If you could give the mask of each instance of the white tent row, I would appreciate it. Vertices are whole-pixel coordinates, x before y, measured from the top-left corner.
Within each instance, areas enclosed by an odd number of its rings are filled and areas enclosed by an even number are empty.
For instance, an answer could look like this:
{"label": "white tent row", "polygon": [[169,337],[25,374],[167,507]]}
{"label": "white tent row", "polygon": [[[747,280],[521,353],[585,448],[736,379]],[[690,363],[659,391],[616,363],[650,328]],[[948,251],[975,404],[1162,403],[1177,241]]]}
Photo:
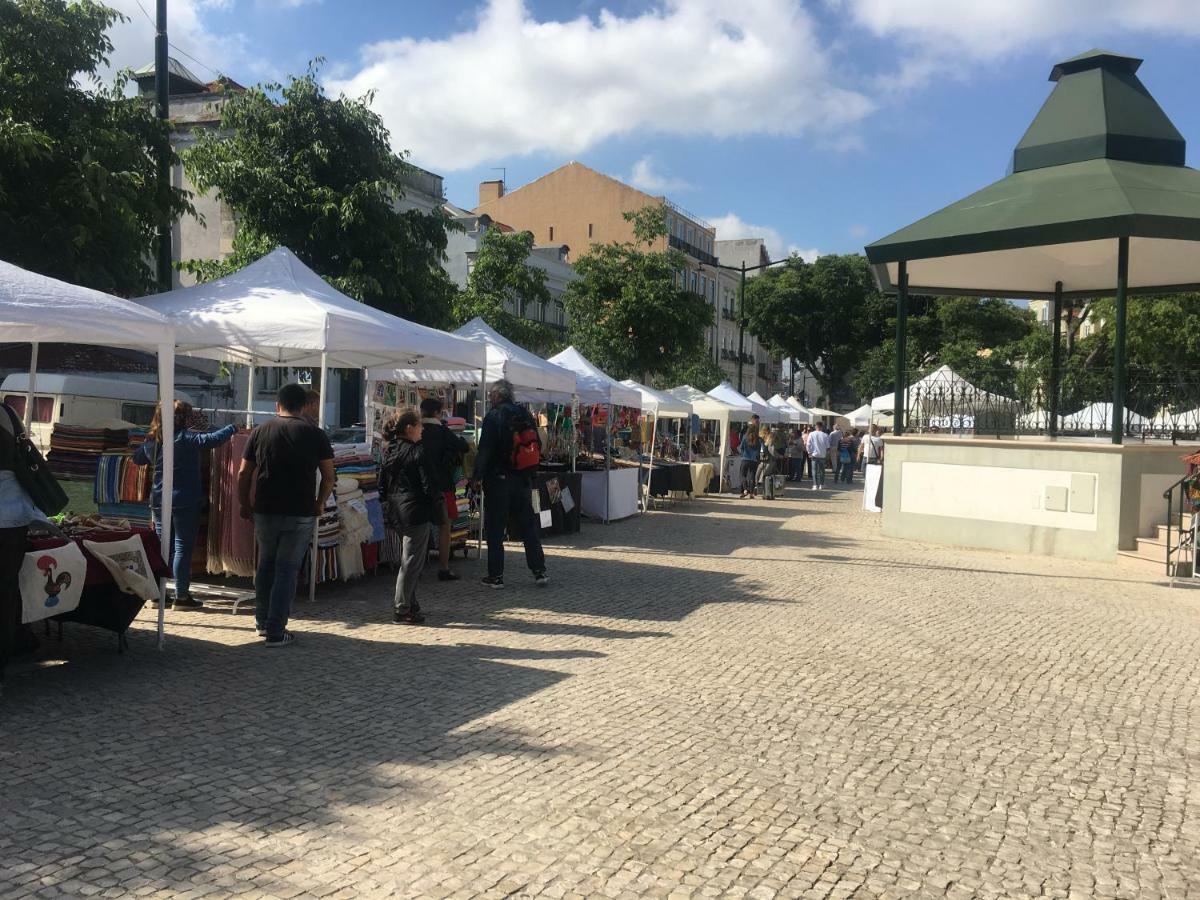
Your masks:
{"label": "white tent row", "polygon": [[[954,371],[946,364],[911,384],[906,391],[910,404],[919,409],[923,402],[945,398],[952,398],[955,404],[961,404],[965,412],[974,405],[993,405],[998,403],[1013,402],[1010,398],[1003,397],[978,388]],[[869,406],[876,413],[894,414],[897,402],[893,392],[872,399]]]}
{"label": "white tent row", "polygon": [[576,391],[580,401],[589,405],[599,404],[642,409],[642,398],[640,392],[612,378],[582,355],[573,345],[549,358],[548,362],[572,372],[576,379]]}
{"label": "white tent row", "polygon": [[621,384],[638,391],[641,395],[642,404],[641,408],[658,418],[689,418],[692,414],[692,408],[691,404],[669,393],[653,389],[631,379],[622,380]]}
{"label": "white tent row", "polygon": [[849,422],[852,427],[867,427],[871,424],[872,414],[872,408],[870,404],[866,404],[856,409],[846,413],[837,415],[839,419],[843,419]]}
{"label": "white tent row", "polygon": [[762,423],[775,423],[781,421],[782,415],[775,409],[758,400],[754,400],[743,395],[734,388],[730,382],[725,381],[708,392],[710,396],[739,409],[744,412],[746,418],[741,421],[748,421],[751,415],[757,415]]}
{"label": "white tent row", "polygon": [[[171,409],[174,396],[175,331],[167,320],[130,302],[93,290],[30,272],[5,262],[0,262],[0,332],[6,342],[31,343],[32,349],[25,408],[25,428],[29,428],[37,385],[38,344],[49,342],[64,342],[122,347],[145,347],[158,352],[158,395],[164,409]],[[174,416],[164,414],[162,421],[163,494],[162,499],[161,550],[164,561],[170,558],[174,465]],[[165,580],[159,585],[158,645],[161,650],[164,641]]]}
{"label": "white tent row", "polygon": [[[281,247],[225,278],[140,299],[135,302],[166,317],[174,328],[177,351],[191,356],[246,364],[252,398],[255,366],[320,368],[320,425],[325,425],[329,368],[367,369],[373,366],[481,372],[486,364],[486,351],[480,344],[389,315],[341,294],[300,261],[290,250]],[[317,528],[314,524],[310,579],[310,599],[315,596]]]}
{"label": "white tent row", "polygon": [[806,424],[812,421],[812,416],[805,410],[792,406],[778,393],[768,399],[767,404],[778,410],[792,426]]}
{"label": "white tent row", "polygon": [[816,421],[816,417],[811,410],[804,406],[797,398],[793,396],[785,399],[788,406],[796,410],[802,415],[804,424],[810,424]]}
{"label": "white tent row", "polygon": [[749,410],[732,405],[700,391],[689,385],[682,385],[666,392],[690,404],[695,415],[704,420],[717,421],[719,425],[719,462],[718,483],[723,489],[730,436],[731,422],[744,422],[749,420]]}

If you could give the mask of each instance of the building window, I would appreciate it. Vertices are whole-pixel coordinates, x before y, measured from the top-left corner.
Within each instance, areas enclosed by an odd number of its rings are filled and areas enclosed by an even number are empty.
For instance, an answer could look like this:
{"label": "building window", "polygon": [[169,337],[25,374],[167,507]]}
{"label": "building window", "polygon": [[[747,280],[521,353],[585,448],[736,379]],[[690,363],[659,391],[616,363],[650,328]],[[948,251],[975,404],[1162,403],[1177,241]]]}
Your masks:
{"label": "building window", "polygon": [[703,296],[707,295],[707,276],[701,274],[700,279],[700,289],[699,293]]}
{"label": "building window", "polygon": [[691,289],[693,293],[697,293],[698,283],[698,277],[696,272],[691,272]]}
{"label": "building window", "polygon": [[553,226],[549,226],[549,240],[552,241],[554,240],[554,228]]}
{"label": "building window", "polygon": [[593,237],[593,224],[589,222],[588,227],[588,235],[589,239]]}
{"label": "building window", "polygon": [[693,228],[689,226],[687,229],[687,235],[686,237],[687,243],[692,244],[694,243],[693,236],[694,236],[694,232]]}
{"label": "building window", "polygon": [[669,235],[674,232],[674,220],[673,216],[668,214],[666,217],[666,229]]}
{"label": "building window", "polygon": [[[32,421],[38,423],[50,423],[53,417],[54,401],[52,397],[40,396],[35,396]],[[5,395],[4,403],[9,406],[18,417],[23,419],[25,411],[26,395],[22,394]]]}

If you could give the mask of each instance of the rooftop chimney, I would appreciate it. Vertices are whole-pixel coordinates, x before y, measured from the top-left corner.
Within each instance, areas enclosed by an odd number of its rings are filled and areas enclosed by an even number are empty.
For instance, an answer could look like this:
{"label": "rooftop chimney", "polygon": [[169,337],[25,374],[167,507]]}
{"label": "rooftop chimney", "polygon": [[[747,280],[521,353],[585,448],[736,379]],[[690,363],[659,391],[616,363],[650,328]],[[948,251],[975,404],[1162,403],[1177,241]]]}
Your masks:
{"label": "rooftop chimney", "polygon": [[504,180],[489,181],[481,182],[479,188],[479,205],[481,206],[492,201],[497,200],[504,196],[505,192]]}

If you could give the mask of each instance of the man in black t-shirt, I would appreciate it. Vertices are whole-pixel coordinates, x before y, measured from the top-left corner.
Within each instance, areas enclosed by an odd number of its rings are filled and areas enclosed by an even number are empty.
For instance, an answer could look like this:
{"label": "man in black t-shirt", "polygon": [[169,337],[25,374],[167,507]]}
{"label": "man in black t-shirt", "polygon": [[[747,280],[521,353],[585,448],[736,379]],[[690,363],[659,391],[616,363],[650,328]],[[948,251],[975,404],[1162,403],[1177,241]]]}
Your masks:
{"label": "man in black t-shirt", "polygon": [[302,386],[289,383],[280,388],[277,399],[277,417],[254,429],[245,450],[239,473],[239,494],[242,518],[254,518],[258,558],[255,580],[257,629],[269,647],[286,646],[294,639],[286,629],[300,568],[313,536],[314,526],[334,486],[333,451],[326,433],[303,417],[307,394]]}

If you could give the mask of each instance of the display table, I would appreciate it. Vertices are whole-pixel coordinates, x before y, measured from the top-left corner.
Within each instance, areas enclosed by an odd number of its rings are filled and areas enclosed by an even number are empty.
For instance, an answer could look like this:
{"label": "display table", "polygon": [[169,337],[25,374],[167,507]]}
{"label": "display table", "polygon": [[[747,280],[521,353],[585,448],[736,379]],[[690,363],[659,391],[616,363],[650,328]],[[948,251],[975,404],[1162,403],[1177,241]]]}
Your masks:
{"label": "display table", "polygon": [[[540,469],[534,477],[534,487],[539,493],[541,510],[550,510],[553,524],[547,528],[542,528],[542,535],[568,534],[580,531],[582,490],[580,474],[564,470]],[[569,491],[572,503],[570,511],[565,511],[561,493],[564,489]],[[554,486],[557,481],[557,489],[552,497],[550,488]],[[520,534],[510,527],[510,534]]]}
{"label": "display table", "polygon": [[608,471],[586,471],[577,473],[581,478],[581,501],[582,513],[589,518],[601,521],[614,521],[632,516],[638,512],[638,467],[616,467]]}
{"label": "display table", "polygon": [[[117,585],[108,569],[82,546],[84,540],[100,543],[117,542],[136,536],[140,537],[147,561],[155,578],[169,577],[170,571],[160,553],[158,536],[150,529],[131,529],[133,530],[87,532],[70,538],[82,549],[87,565],[84,587],[78,606],[71,611],[41,621],[75,622],[105,629],[116,633],[119,638],[118,649],[124,647],[124,634],[145,603],[141,598],[124,592]],[[27,552],[50,550],[64,546],[68,542],[61,538],[52,537],[28,540]]]}

